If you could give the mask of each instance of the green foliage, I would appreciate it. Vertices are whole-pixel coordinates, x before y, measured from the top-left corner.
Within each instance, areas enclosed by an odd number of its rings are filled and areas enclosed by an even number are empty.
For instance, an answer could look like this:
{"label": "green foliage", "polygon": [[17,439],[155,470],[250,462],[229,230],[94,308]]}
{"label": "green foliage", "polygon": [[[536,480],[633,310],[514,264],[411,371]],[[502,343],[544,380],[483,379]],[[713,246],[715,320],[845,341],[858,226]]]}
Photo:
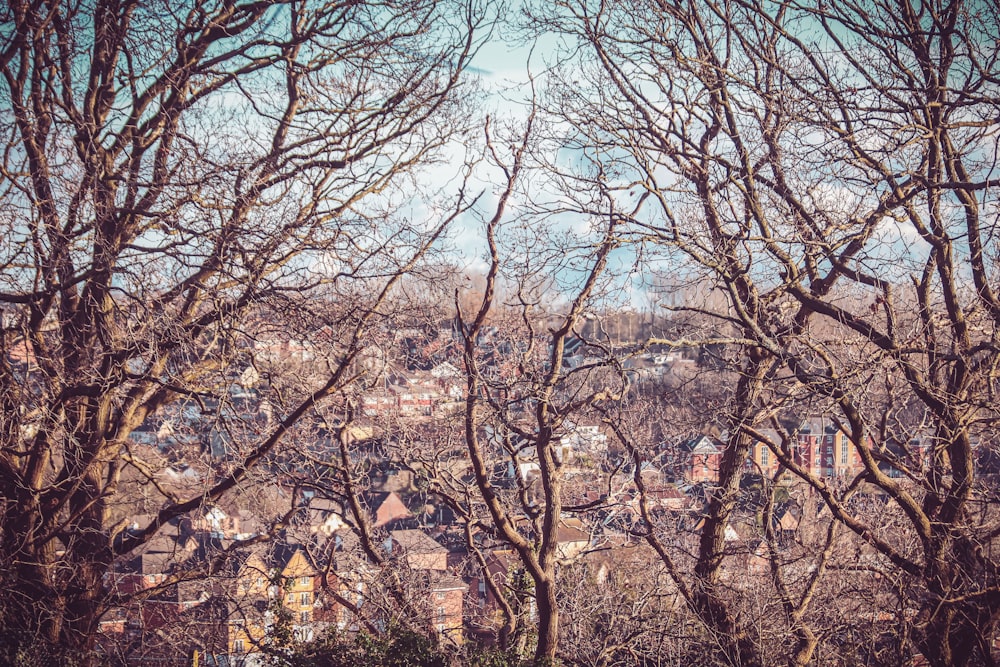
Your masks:
{"label": "green foliage", "polygon": [[527,663],[519,657],[512,651],[505,651],[494,648],[474,648],[463,662],[471,667],[519,667],[526,666]]}
{"label": "green foliage", "polygon": [[0,667],[76,667],[86,664],[85,657],[70,649],[47,642],[38,637],[29,636],[25,633],[12,632],[8,630],[0,630]]}
{"label": "green foliage", "polygon": [[[309,643],[296,646],[294,650],[272,656],[272,664],[276,667],[447,667],[450,663],[450,657],[425,635],[404,628],[390,628],[385,634],[373,635],[364,632],[353,634],[336,632]],[[495,667],[491,664],[483,667]]]}
{"label": "green foliage", "polygon": [[285,588],[281,588],[281,594],[269,606],[269,610],[273,615],[273,623],[269,632],[269,638],[271,646],[280,649],[284,649],[292,645],[293,637],[292,623],[293,619],[292,613],[282,604]]}

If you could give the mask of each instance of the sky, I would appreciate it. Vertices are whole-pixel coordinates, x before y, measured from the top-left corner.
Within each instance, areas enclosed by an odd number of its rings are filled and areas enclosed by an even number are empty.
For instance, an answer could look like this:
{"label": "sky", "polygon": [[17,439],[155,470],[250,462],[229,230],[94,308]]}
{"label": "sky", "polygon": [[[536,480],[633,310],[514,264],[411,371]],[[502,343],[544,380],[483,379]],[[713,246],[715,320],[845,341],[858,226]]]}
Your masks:
{"label": "sky", "polygon": [[[497,134],[503,122],[517,123],[527,117],[527,102],[531,95],[531,76],[535,77],[537,90],[542,91],[544,71],[555,53],[558,41],[550,36],[528,42],[513,35],[509,23],[499,27],[491,40],[484,44],[472,61],[471,74],[478,77],[486,95],[481,101],[484,114],[489,114]],[[488,268],[481,219],[471,214],[462,217],[452,231],[450,239],[458,262],[471,274],[485,274]],[[642,276],[631,270],[633,261],[632,250],[620,251],[612,258],[611,267],[620,277],[611,290],[614,302],[640,310],[650,308],[648,291]],[[485,168],[476,173],[471,190],[481,194],[480,211],[488,217],[497,200],[495,192],[500,175],[495,169]],[[519,202],[515,199],[509,206],[506,218],[513,236],[519,234],[521,245],[513,253],[530,252],[532,230],[518,223]],[[561,225],[567,233],[586,231],[591,221],[569,216],[549,220],[547,234],[557,236]],[[453,160],[438,172],[430,175],[431,182],[457,184],[455,170],[460,164],[464,147],[455,147]],[[575,277],[584,275],[565,264],[561,269],[559,279],[564,285],[573,286]]]}

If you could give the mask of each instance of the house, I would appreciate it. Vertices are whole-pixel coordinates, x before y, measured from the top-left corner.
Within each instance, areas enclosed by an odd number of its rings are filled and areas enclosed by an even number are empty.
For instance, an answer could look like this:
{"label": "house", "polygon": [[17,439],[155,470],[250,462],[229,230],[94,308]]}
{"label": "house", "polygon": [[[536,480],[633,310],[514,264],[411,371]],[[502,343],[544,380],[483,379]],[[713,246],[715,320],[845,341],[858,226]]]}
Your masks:
{"label": "house", "polygon": [[116,593],[125,595],[151,589],[164,584],[167,580],[167,573],[177,562],[171,553],[146,552],[136,556],[120,566],[114,576],[114,589]]}
{"label": "house", "polygon": [[[862,472],[865,468],[857,446],[849,439],[848,435],[834,426],[833,431],[829,436],[829,445],[832,449],[829,459],[833,462],[827,466],[826,475],[832,477],[853,477]],[[870,442],[866,445],[871,447]]]}
{"label": "house", "polygon": [[793,503],[785,503],[776,509],[772,517],[774,530],[777,536],[780,545],[785,546],[791,544],[798,533],[801,520],[801,511],[799,507]]}
{"label": "house", "polygon": [[413,418],[423,418],[435,414],[440,406],[452,406],[464,396],[464,386],[459,382],[460,376],[457,368],[447,363],[442,363],[428,371],[413,371],[409,372],[395,371],[385,374],[378,386],[365,394],[361,400],[365,416],[393,416]]}
{"label": "house", "polygon": [[[202,664],[263,665],[263,649],[272,639],[279,624],[285,624],[294,641],[309,641],[314,637],[313,613],[317,597],[317,572],[303,546],[279,541],[266,551],[260,546],[232,549],[210,576],[187,580],[163,573],[162,567],[170,564],[169,554],[143,553],[128,565],[134,572],[127,573],[123,584],[137,590],[141,587],[151,591],[130,606],[124,628],[127,643],[144,649],[133,661],[144,664],[189,664],[194,651],[198,651]],[[199,563],[207,563],[219,546],[219,538],[206,538],[187,564],[196,572]],[[284,613],[276,614],[276,604]]]}
{"label": "house", "polygon": [[[890,437],[878,451],[878,468],[889,477],[899,478],[904,476],[904,470],[914,471],[918,474],[930,465],[930,459],[933,454],[932,439],[929,435],[917,435],[908,439]],[[992,448],[980,448],[976,447],[976,465],[977,475],[984,478],[989,477],[995,479],[1000,477],[1000,460]]]}
{"label": "house", "polygon": [[[173,666],[188,665],[196,651],[205,664],[228,662],[248,667],[257,663],[260,647],[266,639],[268,630],[267,565],[258,554],[247,550],[232,552],[212,578],[185,579],[176,575],[158,575],[155,585],[125,608],[123,647],[128,664]],[[143,558],[143,565],[154,563],[149,559]]]}
{"label": "house", "polygon": [[364,415],[368,417],[381,416],[392,414],[396,411],[396,396],[386,391],[371,391],[362,396],[362,410]]}
{"label": "house", "polygon": [[395,530],[390,532],[385,544],[386,552],[404,560],[408,567],[415,570],[436,571],[442,572],[447,570],[448,550],[434,539],[421,530]]}
{"label": "house", "polygon": [[[739,543],[745,541],[746,537],[739,532],[731,520],[726,523],[723,533],[723,540],[727,545]],[[689,530],[694,534],[700,535],[704,529],[706,524],[706,520],[704,516],[699,516],[693,515],[686,522],[685,531]]]}
{"label": "house", "polygon": [[746,462],[747,472],[769,478],[773,478],[777,471],[779,462],[777,457],[772,450],[772,446],[780,449],[781,441],[781,436],[775,431],[771,429],[765,429],[760,432],[767,442],[752,439]]}
{"label": "house", "polygon": [[227,650],[230,656],[256,655],[269,634],[273,621],[269,608],[269,595],[272,584],[272,568],[259,553],[244,549],[233,554],[231,563],[227,563],[228,576],[218,583],[223,584],[217,592],[226,604],[224,623]]}
{"label": "house", "polygon": [[434,405],[439,396],[435,388],[411,379],[400,379],[398,384],[390,384],[388,388],[396,398],[396,405],[399,415],[408,417],[423,416],[432,416]]}
{"label": "house", "polygon": [[239,531],[239,520],[234,509],[232,516],[221,506],[217,504],[207,504],[193,511],[190,523],[192,530],[198,533],[206,533],[218,539],[229,539]]}
{"label": "house", "polygon": [[[275,633],[277,624],[286,623],[294,641],[310,641],[314,638],[313,612],[316,599],[317,573],[301,545],[276,542],[269,551],[262,553],[250,550],[238,551],[233,556],[233,564],[227,566],[230,576],[221,578],[222,588],[216,592],[229,604],[226,620],[227,644],[230,656],[245,656],[258,654]],[[275,603],[279,603],[286,613],[282,616],[275,613]]]}
{"label": "house", "polygon": [[564,455],[572,452],[594,456],[606,455],[608,451],[608,436],[601,431],[599,424],[576,424],[568,422],[564,426],[565,432],[561,437],[561,443],[567,450]]}
{"label": "house", "polygon": [[460,577],[436,572],[429,580],[429,598],[432,604],[432,623],[434,628],[445,640],[460,645],[464,640],[464,603],[468,587]]}
{"label": "house", "polygon": [[343,518],[343,508],[340,502],[326,498],[312,496],[305,499],[306,512],[301,516],[300,521],[306,525],[310,534],[317,535],[328,538],[347,525]]}
{"label": "house", "polygon": [[657,507],[669,510],[683,510],[689,508],[691,504],[691,497],[684,493],[673,484],[657,480],[652,482],[646,481],[645,493],[647,501],[651,507]]}
{"label": "house", "polygon": [[406,464],[398,460],[390,458],[373,462],[369,474],[370,490],[384,492],[411,492],[417,490],[414,473]]}
{"label": "house", "polygon": [[557,527],[557,542],[556,551],[558,559],[566,561],[573,560],[589,548],[591,541],[591,535],[589,531],[580,519],[575,517],[560,517]]}
{"label": "house", "polygon": [[292,627],[293,637],[298,641],[310,641],[314,634],[312,625],[314,609],[317,598],[317,584],[318,572],[308,557],[304,548],[300,545],[293,545],[278,543],[271,554],[272,578],[273,584],[269,592],[272,597],[280,596],[283,607],[288,612]]}
{"label": "house", "polygon": [[[163,526],[157,534],[147,542],[135,556],[117,566],[113,579],[116,592],[123,594],[129,594],[159,586],[166,581],[168,573],[193,555],[197,547],[196,541],[180,522],[170,522]],[[143,530],[153,519],[152,515],[136,515],[115,539],[122,539],[133,531]]]}
{"label": "house", "polygon": [[[118,647],[120,658],[125,664],[153,667],[188,667],[196,662],[203,665],[231,665],[235,667],[256,667],[261,664],[261,655],[253,650],[253,644],[245,637],[234,636],[233,631],[240,632],[238,624],[232,622],[235,617],[233,603],[222,596],[212,596],[192,607],[163,604],[149,604],[142,622],[129,621],[129,640]],[[262,607],[258,612],[265,613]]]}
{"label": "house", "polygon": [[687,483],[694,484],[706,483],[713,484],[718,482],[720,468],[724,446],[718,439],[707,435],[700,435],[681,442],[680,448],[680,464],[682,477]]}
{"label": "house", "polygon": [[468,588],[462,579],[448,572],[449,550],[421,530],[392,530],[385,544],[386,551],[404,562],[408,568],[416,572],[428,590],[429,610],[432,625],[446,640],[456,643],[463,642],[464,600]]}
{"label": "house", "polygon": [[326,540],[322,540],[311,546],[308,553],[310,560],[315,566],[313,615],[314,625],[318,630],[331,626],[340,630],[359,631],[367,618],[367,601],[370,594],[369,584],[375,578],[375,574],[364,557],[357,557],[360,546],[358,538],[351,530],[344,529],[339,531]]}
{"label": "house", "polygon": [[516,599],[527,596],[517,594],[526,584],[520,559],[512,549],[504,548],[483,548],[482,552],[485,563],[485,568],[480,567],[474,560],[470,562],[464,579],[467,586],[469,604],[464,606],[465,625],[482,643],[494,640],[503,620],[500,604],[494,592],[493,587]]}
{"label": "house", "polygon": [[793,454],[796,463],[815,476],[847,478],[855,476],[864,470],[864,466],[856,446],[844,431],[837,426],[828,416],[813,416],[802,420],[794,430],[795,441]]}

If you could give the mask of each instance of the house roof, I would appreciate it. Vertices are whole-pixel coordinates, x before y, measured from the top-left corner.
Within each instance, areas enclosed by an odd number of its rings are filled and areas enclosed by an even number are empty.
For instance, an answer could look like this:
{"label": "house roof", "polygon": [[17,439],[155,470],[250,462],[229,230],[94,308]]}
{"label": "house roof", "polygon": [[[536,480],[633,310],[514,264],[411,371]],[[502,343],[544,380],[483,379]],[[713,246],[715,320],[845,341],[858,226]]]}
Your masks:
{"label": "house roof", "polygon": [[435,593],[440,592],[452,591],[456,590],[465,591],[468,587],[466,583],[458,576],[440,574],[435,576],[428,582],[430,591]]}
{"label": "house roof", "polygon": [[288,577],[311,576],[316,575],[316,570],[304,548],[301,544],[292,544],[278,543],[272,553],[272,565],[281,572],[282,576]]}
{"label": "house roof", "polygon": [[785,531],[794,531],[799,527],[800,519],[791,511],[786,509],[777,519],[778,529]]}
{"label": "house roof", "polygon": [[796,430],[802,434],[818,435],[835,433],[838,429],[829,417],[813,415],[803,418]]}
{"label": "house roof", "polygon": [[122,569],[123,571],[138,574],[148,575],[149,574],[161,574],[165,572],[169,569],[170,565],[174,563],[173,554],[167,553],[146,553],[135,557],[126,563]]}
{"label": "house roof", "polygon": [[559,521],[557,529],[557,538],[560,543],[577,542],[584,542],[589,544],[591,537],[589,532],[585,529],[585,525],[577,518],[564,518]]}
{"label": "house roof", "polygon": [[408,530],[395,530],[390,532],[390,539],[408,553],[415,554],[446,553],[447,549],[427,534],[420,530],[412,529]]}
{"label": "house roof", "polygon": [[[781,436],[776,430],[768,428],[760,429],[759,432],[766,440],[775,445],[780,445],[781,441]],[[765,444],[755,440],[753,444],[761,446],[767,446]]]}
{"label": "house roof", "polygon": [[412,514],[398,495],[394,492],[374,492],[363,494],[362,499],[371,512],[374,527],[383,527],[395,520],[411,518]]}
{"label": "house roof", "polygon": [[701,435],[684,441],[681,445],[682,449],[686,450],[695,455],[711,455],[721,453],[722,449],[721,443],[710,437],[705,435]]}
{"label": "house roof", "polygon": [[313,511],[319,513],[329,513],[340,514],[344,511],[342,505],[339,501],[331,499],[315,496],[308,499],[307,504],[308,508]]}

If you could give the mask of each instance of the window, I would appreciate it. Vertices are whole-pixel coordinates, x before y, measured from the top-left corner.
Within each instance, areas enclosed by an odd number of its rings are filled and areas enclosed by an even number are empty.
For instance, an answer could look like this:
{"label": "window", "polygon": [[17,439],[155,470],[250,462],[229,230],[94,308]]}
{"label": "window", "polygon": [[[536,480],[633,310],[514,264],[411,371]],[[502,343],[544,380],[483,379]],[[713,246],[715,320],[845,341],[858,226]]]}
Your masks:
{"label": "window", "polygon": [[311,622],[311,612],[307,611],[301,611],[300,614],[300,623],[305,624]]}
{"label": "window", "polygon": [[236,654],[241,654],[245,652],[245,645],[243,639],[236,639],[233,643],[233,652]]}
{"label": "window", "polygon": [[769,449],[765,446],[761,446],[760,459],[761,467],[767,467],[769,464]]}
{"label": "window", "polygon": [[295,602],[294,601],[294,593],[290,592],[287,595],[286,602],[290,604]]}
{"label": "window", "polygon": [[848,442],[846,436],[841,436],[841,464],[845,466],[848,462]]}
{"label": "window", "polygon": [[304,576],[300,577],[300,585],[303,586],[309,586],[311,583],[311,577],[307,576]]}
{"label": "window", "polygon": [[300,595],[300,605],[305,606],[311,604],[311,592],[302,592]]}
{"label": "window", "polygon": [[437,628],[439,632],[443,632],[445,629],[445,620],[446,616],[444,607],[437,607]]}

